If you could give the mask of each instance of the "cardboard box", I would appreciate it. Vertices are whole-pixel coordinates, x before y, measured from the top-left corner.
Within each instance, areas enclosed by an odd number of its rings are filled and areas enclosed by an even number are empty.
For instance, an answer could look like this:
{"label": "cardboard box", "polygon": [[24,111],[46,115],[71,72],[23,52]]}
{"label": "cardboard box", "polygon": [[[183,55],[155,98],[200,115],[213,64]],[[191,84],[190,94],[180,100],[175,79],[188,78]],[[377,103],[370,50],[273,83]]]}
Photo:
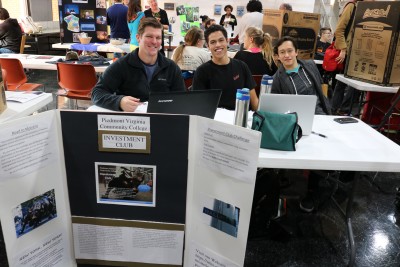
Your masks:
{"label": "cardboard box", "polygon": [[354,20],[354,31],[350,51],[345,70],[345,76],[385,86],[400,85],[400,44],[399,40],[400,22],[399,18],[400,10],[400,2],[386,1],[382,2],[358,2]]}
{"label": "cardboard box", "polygon": [[1,82],[0,85],[0,115],[5,109],[6,111],[7,106],[5,92],[5,87],[3,86],[3,82]]}
{"label": "cardboard box", "polygon": [[283,36],[291,36],[297,41],[299,50],[298,55],[298,59],[313,59],[314,57],[316,43],[320,25],[320,14],[278,10],[274,10],[264,9],[263,27],[263,31],[268,33],[272,36],[273,45]]}

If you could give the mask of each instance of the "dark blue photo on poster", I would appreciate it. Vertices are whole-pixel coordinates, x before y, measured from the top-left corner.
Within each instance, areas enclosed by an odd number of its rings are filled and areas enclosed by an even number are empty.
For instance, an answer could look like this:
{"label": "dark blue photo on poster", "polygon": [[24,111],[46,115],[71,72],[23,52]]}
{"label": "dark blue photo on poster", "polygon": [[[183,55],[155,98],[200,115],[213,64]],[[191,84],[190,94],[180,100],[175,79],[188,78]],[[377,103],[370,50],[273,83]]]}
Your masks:
{"label": "dark blue photo on poster", "polygon": [[93,23],[82,23],[81,26],[81,31],[95,31],[95,24]]}
{"label": "dark blue photo on poster", "polygon": [[16,207],[13,210],[14,221],[16,233],[17,238],[31,231],[53,219],[57,217],[55,190],[53,189],[26,201],[20,204]]}
{"label": "dark blue photo on poster", "polygon": [[80,11],[79,13],[79,6],[75,4],[68,4],[64,5],[64,13],[66,16],[69,15],[79,15]]}

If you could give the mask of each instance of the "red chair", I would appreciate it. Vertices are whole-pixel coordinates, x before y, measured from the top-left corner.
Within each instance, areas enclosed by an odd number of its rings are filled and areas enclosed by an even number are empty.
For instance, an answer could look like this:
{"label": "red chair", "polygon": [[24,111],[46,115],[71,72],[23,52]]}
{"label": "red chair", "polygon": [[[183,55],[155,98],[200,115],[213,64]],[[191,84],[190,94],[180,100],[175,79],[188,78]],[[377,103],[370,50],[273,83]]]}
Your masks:
{"label": "red chair", "polygon": [[[57,101],[59,96],[68,97],[66,98],[75,99],[76,105],[78,108],[78,100],[91,100],[91,89],[95,86],[97,82],[97,78],[95,70],[93,66],[88,64],[77,64],[61,63],[57,63],[58,83],[62,89],[59,90],[57,96]],[[58,108],[58,101],[57,106]]]}
{"label": "red chair", "polygon": [[0,58],[0,62],[3,80],[7,85],[8,90],[13,91],[30,91],[38,89],[39,87],[43,87],[44,92],[44,85],[42,84],[31,83],[27,83],[28,80],[23,67],[21,63],[18,59],[12,58]]}

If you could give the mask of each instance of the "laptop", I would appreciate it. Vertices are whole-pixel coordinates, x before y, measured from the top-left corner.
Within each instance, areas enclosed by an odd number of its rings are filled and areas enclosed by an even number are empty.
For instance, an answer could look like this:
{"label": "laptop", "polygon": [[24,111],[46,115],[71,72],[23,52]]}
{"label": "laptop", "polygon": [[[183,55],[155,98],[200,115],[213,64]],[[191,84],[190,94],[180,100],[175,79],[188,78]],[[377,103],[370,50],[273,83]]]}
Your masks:
{"label": "laptop", "polygon": [[280,113],[296,112],[298,116],[298,124],[301,126],[303,135],[309,135],[311,134],[313,122],[317,99],[317,96],[313,95],[302,95],[280,94],[261,94],[259,101],[259,110]]}
{"label": "laptop", "polygon": [[215,115],[218,105],[222,91],[223,90],[217,89],[211,90],[202,90],[186,92],[154,92],[150,94],[148,102],[147,113],[159,113],[180,114],[197,115],[213,119]]}

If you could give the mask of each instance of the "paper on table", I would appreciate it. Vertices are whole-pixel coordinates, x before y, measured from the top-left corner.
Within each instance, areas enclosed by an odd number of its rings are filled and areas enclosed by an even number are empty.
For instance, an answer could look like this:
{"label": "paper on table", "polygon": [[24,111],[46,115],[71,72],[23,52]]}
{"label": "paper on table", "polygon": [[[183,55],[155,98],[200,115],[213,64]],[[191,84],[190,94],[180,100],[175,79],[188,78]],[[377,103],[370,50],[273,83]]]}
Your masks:
{"label": "paper on table", "polygon": [[6,100],[9,101],[13,102],[24,103],[39,97],[44,93],[41,91],[30,91],[16,92],[12,92],[6,91]]}

